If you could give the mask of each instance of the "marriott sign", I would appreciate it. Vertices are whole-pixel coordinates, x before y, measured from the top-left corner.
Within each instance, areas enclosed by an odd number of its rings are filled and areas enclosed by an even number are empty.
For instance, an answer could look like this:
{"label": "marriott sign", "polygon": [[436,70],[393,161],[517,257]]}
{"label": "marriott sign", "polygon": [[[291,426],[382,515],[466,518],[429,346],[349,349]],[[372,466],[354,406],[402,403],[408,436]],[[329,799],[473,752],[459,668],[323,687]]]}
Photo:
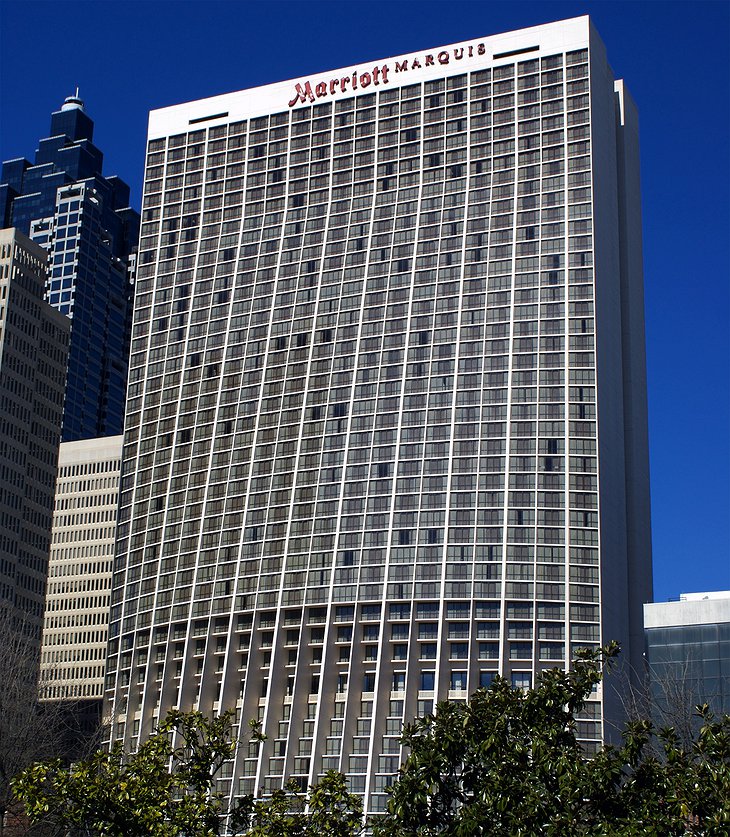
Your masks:
{"label": "marriott sign", "polygon": [[289,108],[349,90],[357,90],[389,83],[391,72],[398,74],[431,66],[446,65],[476,56],[486,55],[486,44],[480,43],[454,47],[412,58],[407,58],[377,65],[369,71],[355,71],[350,75],[334,77],[326,80],[321,80],[313,84],[310,80],[296,83],[294,94],[289,103]]}

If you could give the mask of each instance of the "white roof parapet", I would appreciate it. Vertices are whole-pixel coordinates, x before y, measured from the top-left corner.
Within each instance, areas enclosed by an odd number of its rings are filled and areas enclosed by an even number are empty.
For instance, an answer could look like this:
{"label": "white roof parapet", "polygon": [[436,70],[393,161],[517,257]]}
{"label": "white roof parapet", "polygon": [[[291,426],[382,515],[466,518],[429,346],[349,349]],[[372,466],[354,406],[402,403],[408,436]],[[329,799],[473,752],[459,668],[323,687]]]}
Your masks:
{"label": "white roof parapet", "polygon": [[269,84],[151,111],[149,119],[148,140],[196,129],[195,125],[225,124],[281,111],[312,102],[337,100],[392,85],[397,86],[440,78],[458,68],[466,72],[491,67],[502,58],[523,51],[533,57],[559,52],[585,48],[589,41],[590,17],[584,16],[562,21],[387,58],[333,70],[315,71],[309,76]]}

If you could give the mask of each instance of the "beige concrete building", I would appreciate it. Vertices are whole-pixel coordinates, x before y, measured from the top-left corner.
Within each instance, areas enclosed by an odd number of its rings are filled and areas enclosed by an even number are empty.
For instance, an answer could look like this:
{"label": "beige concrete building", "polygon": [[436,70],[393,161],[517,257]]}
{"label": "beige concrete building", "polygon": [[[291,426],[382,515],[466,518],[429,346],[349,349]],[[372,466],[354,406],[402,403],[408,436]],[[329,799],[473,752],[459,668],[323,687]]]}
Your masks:
{"label": "beige concrete building", "polygon": [[122,441],[122,435],[61,444],[51,544],[42,647],[41,680],[45,688],[45,697],[52,699],[100,699],[102,695],[108,624],[109,598],[113,561]]}
{"label": "beige concrete building", "polygon": [[46,252],[14,228],[0,231],[0,609],[33,640],[40,641],[58,452],[61,431],[70,321],[44,301],[46,274]]}

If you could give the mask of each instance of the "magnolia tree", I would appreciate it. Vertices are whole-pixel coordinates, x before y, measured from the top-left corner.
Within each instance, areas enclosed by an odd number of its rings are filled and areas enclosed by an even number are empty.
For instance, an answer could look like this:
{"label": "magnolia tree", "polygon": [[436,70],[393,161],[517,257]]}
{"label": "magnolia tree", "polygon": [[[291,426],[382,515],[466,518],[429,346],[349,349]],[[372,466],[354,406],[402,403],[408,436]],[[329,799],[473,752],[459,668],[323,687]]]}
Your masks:
{"label": "magnolia tree", "polygon": [[224,834],[257,837],[312,837],[327,834],[337,837],[351,837],[363,828],[360,798],[347,792],[344,776],[332,771],[305,795],[292,786],[259,801],[247,795],[229,807],[224,796],[215,791],[215,778],[223,764],[235,755],[235,742],[231,735],[231,713],[210,720],[198,712],[171,711],[153,734],[132,754],[125,753],[120,742],[66,768],[58,760],[35,764],[22,772],[13,782],[13,788],[32,822],[42,824],[50,834],[98,837],[213,837]]}
{"label": "magnolia tree", "polygon": [[603,666],[619,652],[615,643],[599,653],[582,652],[569,672],[555,669],[542,673],[534,689],[523,691],[512,688],[505,679],[497,679],[488,690],[477,691],[468,704],[440,703],[433,715],[406,727],[402,739],[411,751],[393,787],[387,814],[375,827],[377,837],[406,837],[511,835],[569,837],[573,835],[720,835],[730,834],[730,716],[716,720],[706,707],[698,707],[701,729],[689,746],[683,746],[672,728],[657,730],[649,720],[635,720],[626,725],[620,746],[605,745],[593,757],[586,754],[577,738],[575,718],[601,676]]}
{"label": "magnolia tree", "polygon": [[364,823],[360,798],[348,791],[344,776],[330,771],[305,794],[290,786],[262,800],[243,796],[231,808],[215,789],[215,775],[236,753],[228,714],[210,721],[198,713],[172,712],[134,754],[125,754],[119,745],[65,769],[59,762],[38,763],[24,770],[12,784],[33,822],[45,822],[59,834],[89,837],[216,837],[223,834],[256,837],[357,837],[367,828],[377,837],[477,837],[513,835],[541,837],[671,835],[725,835],[730,833],[730,717],[715,719],[705,707],[699,709],[700,730],[686,746],[671,728],[657,731],[647,719],[628,723],[620,746],[604,746],[593,756],[586,755],[576,735],[576,718],[618,647],[612,644],[600,652],[583,652],[568,672],[557,669],[542,673],[533,689],[522,691],[497,678],[489,689],[476,692],[468,703],[439,703],[434,714],[406,726],[402,737],[410,752],[393,785],[387,812]]}

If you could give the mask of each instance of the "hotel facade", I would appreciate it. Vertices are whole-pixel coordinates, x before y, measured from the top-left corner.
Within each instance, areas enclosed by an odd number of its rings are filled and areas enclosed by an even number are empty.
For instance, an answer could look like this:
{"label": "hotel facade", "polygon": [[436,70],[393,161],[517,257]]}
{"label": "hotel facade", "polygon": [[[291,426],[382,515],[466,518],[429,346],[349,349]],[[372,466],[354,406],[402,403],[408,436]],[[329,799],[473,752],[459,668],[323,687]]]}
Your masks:
{"label": "hotel facade", "polygon": [[[105,688],[114,737],[134,745],[170,707],[234,712],[241,745],[218,781],[225,795],[272,791],[291,778],[304,787],[330,768],[342,770],[371,813],[382,810],[401,759],[400,726],[442,699],[462,700],[499,673],[524,688],[546,667],[569,666],[576,649],[618,639],[637,669],[643,647],[642,603],[652,600],[637,116],[632,101],[607,64],[605,50],[588,18],[578,18],[167,108],[150,116]],[[603,740],[620,711],[608,688],[598,687],[581,718],[578,731],[588,743]],[[248,720],[259,719],[267,740],[248,743]]]}

